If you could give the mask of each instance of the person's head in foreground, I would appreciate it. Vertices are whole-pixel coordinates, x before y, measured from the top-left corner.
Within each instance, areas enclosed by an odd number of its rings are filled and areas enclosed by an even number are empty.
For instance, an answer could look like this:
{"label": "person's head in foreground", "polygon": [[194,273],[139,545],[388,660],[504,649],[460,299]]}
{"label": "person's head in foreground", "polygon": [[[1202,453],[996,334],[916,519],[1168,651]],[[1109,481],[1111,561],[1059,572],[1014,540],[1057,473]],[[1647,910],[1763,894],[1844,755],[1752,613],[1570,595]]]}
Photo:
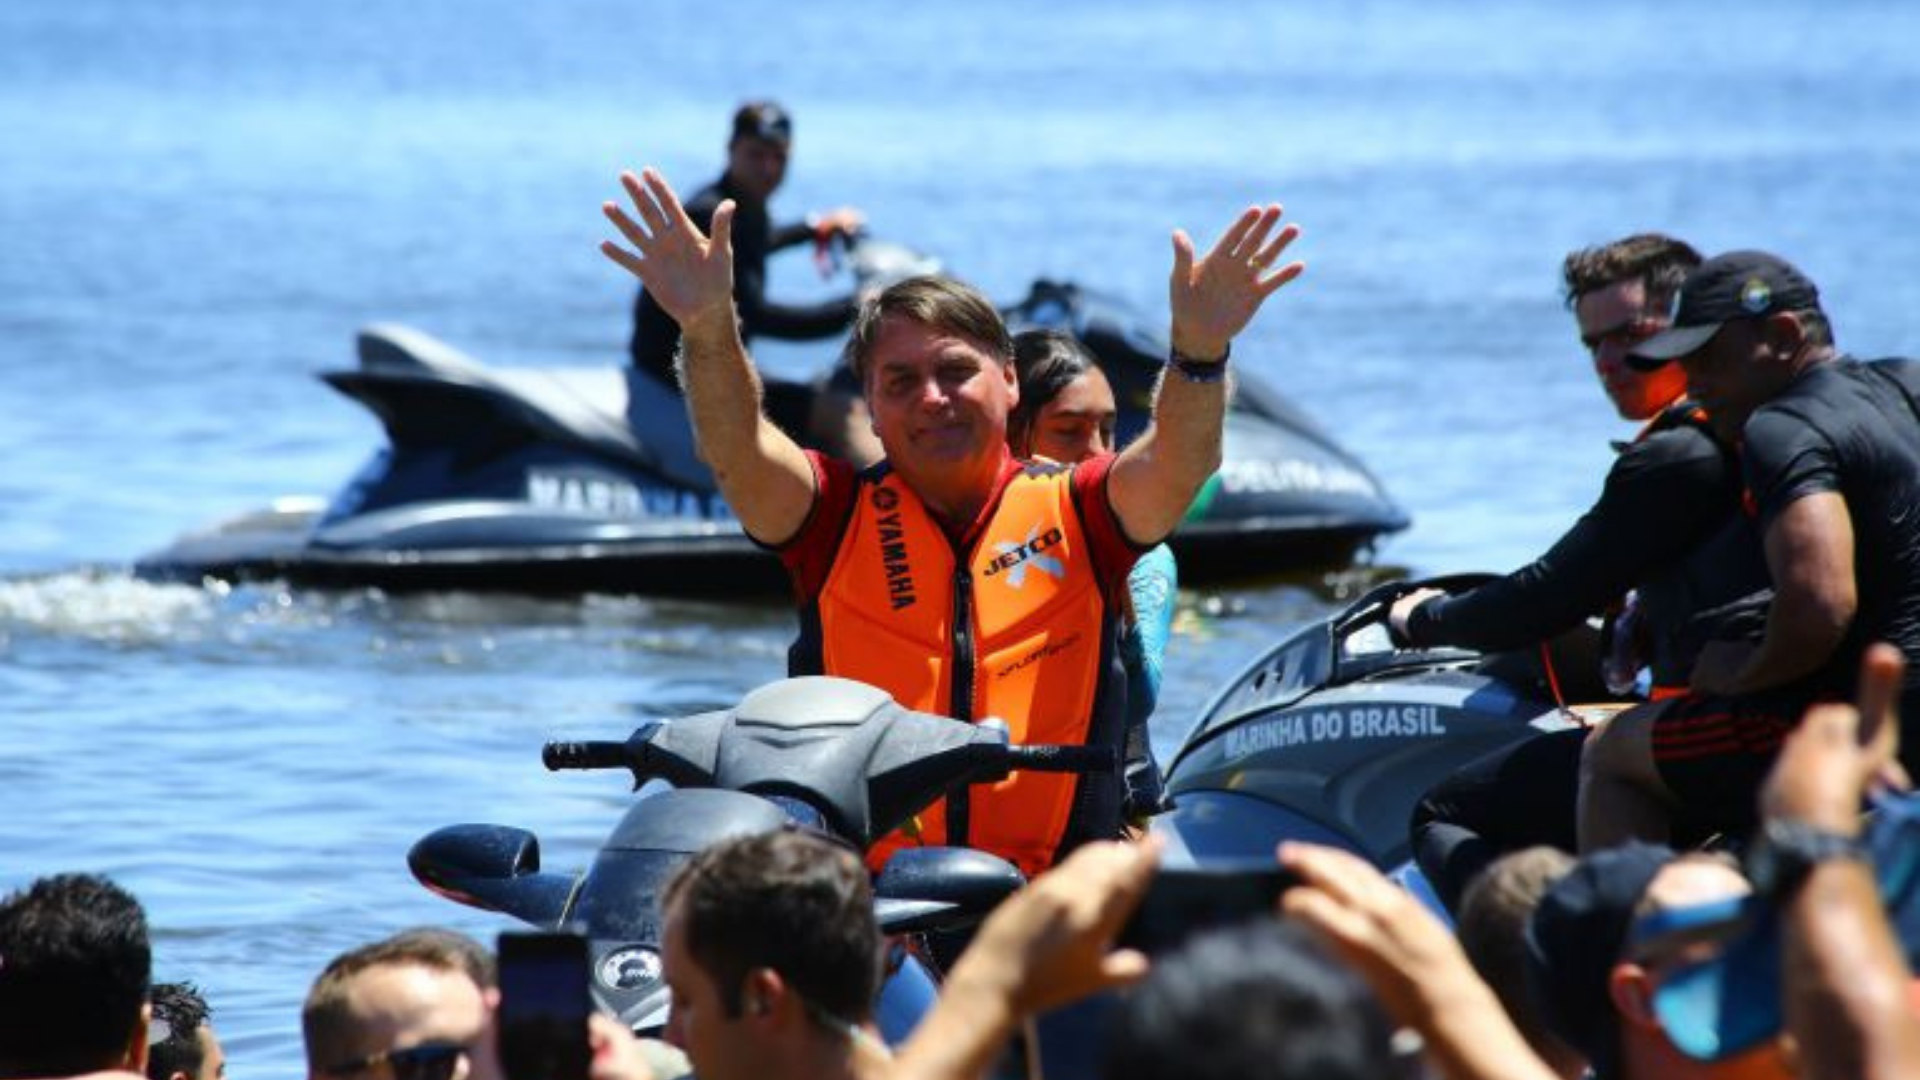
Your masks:
{"label": "person's head in foreground", "polygon": [[702,1080],[760,1080],[841,1074],[875,1040],[868,1030],[881,979],[882,952],[867,871],[850,849],[799,831],[780,831],[724,841],[695,855],[670,881],[662,896],[664,977],[673,995],[666,1039],[684,1049]]}
{"label": "person's head in foreground", "polygon": [[1410,1075],[1409,1063],[1394,1054],[1392,1026],[1364,982],[1327,954],[1303,929],[1284,922],[1264,920],[1197,935],[1177,951],[1155,959],[1146,979],[1128,994],[1112,1026],[1104,1075],[1109,1080],[1371,1080]]}
{"label": "person's head in foreground", "polygon": [[310,1080],[498,1080],[500,1073],[493,1047],[491,1014],[496,978],[492,957],[480,944],[452,931],[424,928],[407,931],[344,953],[328,964],[311,988],[302,1010],[302,1025]]}
{"label": "person's head in foreground", "polygon": [[42,878],[0,901],[0,1078],[58,1078],[108,1070],[143,1071],[147,1057],[147,1025],[151,954],[145,912],[132,896],[102,876],[63,874]]}
{"label": "person's head in foreground", "polygon": [[1557,1074],[1577,1080],[1585,1071],[1585,1057],[1555,1035],[1534,995],[1528,973],[1526,931],[1535,909],[1551,885],[1571,869],[1575,858],[1555,847],[1537,846],[1510,853],[1492,862],[1467,885],[1460,902],[1456,930],[1462,948],[1478,974],[1485,980],[1527,1043]]}
{"label": "person's head in foreground", "polygon": [[1743,896],[1752,891],[1742,874],[1726,860],[1707,854],[1678,855],[1664,846],[1632,843],[1585,856],[1545,892],[1529,925],[1527,944],[1534,990],[1555,1033],[1588,1058],[1598,1080],[1648,1080],[1655,1077],[1788,1077],[1777,1043],[1722,1062],[1703,1063],[1684,1056],[1669,1040],[1653,1007],[1653,995],[1664,975],[1688,957],[1686,946],[1670,947],[1659,941],[1635,941],[1635,924],[1664,911]]}
{"label": "person's head in foreground", "polygon": [[149,1055],[146,1072],[150,1080],[222,1080],[226,1074],[225,1054],[210,1023],[211,1009],[198,989],[191,983],[166,983],[153,986],[151,997],[152,1014],[149,1032]]}

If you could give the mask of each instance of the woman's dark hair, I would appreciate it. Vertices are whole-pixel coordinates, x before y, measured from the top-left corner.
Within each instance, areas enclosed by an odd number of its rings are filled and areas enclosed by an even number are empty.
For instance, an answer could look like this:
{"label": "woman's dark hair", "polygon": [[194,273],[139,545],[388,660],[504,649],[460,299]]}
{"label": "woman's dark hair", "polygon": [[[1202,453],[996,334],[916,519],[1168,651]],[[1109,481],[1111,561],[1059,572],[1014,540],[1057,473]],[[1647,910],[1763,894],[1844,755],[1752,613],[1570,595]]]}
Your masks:
{"label": "woman's dark hair", "polygon": [[1008,417],[1008,443],[1017,449],[1026,444],[1033,423],[1042,409],[1073,381],[1098,366],[1097,360],[1085,346],[1070,334],[1054,330],[1028,330],[1013,336],[1013,354],[1019,380],[1019,402]]}

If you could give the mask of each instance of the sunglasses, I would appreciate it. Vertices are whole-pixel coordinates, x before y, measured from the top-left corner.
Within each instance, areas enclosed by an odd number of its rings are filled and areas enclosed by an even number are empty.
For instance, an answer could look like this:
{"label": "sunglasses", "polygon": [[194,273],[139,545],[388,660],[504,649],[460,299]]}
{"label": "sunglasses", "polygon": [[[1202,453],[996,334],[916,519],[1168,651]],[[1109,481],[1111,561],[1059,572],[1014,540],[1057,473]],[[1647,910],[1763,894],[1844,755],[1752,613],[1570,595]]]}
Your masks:
{"label": "sunglasses", "polygon": [[376,1069],[384,1064],[389,1068],[395,1080],[451,1080],[460,1059],[469,1052],[465,1044],[445,1042],[430,1042],[407,1048],[383,1051],[336,1065],[325,1071],[331,1076],[349,1076]]}
{"label": "sunglasses", "polygon": [[1583,334],[1580,339],[1584,347],[1590,352],[1597,352],[1604,344],[1612,344],[1620,348],[1625,349],[1649,339],[1668,325],[1664,318],[1643,316],[1591,334]]}

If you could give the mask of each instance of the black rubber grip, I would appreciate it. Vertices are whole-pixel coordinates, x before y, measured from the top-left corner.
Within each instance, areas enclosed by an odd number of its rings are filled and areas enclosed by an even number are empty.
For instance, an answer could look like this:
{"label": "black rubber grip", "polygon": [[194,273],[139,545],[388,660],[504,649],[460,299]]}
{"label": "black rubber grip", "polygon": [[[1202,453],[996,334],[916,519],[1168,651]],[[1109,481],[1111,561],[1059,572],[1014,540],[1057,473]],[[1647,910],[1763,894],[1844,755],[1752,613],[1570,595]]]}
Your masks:
{"label": "black rubber grip", "polygon": [[1028,745],[1008,748],[1014,769],[1033,772],[1078,773],[1110,773],[1118,770],[1119,754],[1115,748],[1077,745]]}
{"label": "black rubber grip", "polygon": [[542,754],[543,763],[549,771],[570,770],[617,769],[629,767],[626,744],[622,742],[591,741],[587,742],[553,742],[545,744]]}

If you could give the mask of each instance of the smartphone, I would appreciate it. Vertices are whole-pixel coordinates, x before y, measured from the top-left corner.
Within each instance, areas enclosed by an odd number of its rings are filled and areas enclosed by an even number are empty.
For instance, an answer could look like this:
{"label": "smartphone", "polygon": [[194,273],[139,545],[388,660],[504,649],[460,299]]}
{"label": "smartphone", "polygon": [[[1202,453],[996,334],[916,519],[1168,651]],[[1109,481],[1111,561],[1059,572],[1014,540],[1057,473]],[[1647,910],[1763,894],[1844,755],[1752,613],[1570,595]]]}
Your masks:
{"label": "smartphone", "polygon": [[506,1074],[514,1080],[587,1080],[591,1056],[588,1034],[588,1017],[592,1008],[587,939],[568,933],[502,932],[497,943],[501,998],[497,1019],[499,1055]]}
{"label": "smartphone", "polygon": [[1141,903],[1121,931],[1118,945],[1154,954],[1174,949],[1194,933],[1276,915],[1278,898],[1299,878],[1273,861],[1162,868],[1152,880]]}

